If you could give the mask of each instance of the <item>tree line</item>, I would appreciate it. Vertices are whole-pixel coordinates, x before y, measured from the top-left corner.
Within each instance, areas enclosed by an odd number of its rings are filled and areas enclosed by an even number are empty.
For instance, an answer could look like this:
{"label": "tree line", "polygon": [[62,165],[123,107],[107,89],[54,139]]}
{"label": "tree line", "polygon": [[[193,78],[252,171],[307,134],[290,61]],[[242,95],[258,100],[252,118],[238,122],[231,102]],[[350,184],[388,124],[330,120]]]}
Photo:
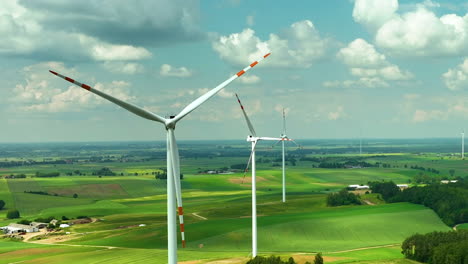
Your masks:
{"label": "tree line", "polygon": [[[273,256],[273,255],[268,257],[258,256],[246,262],[246,264],[297,264],[293,257],[289,257],[287,261],[282,260],[279,256]],[[303,264],[322,264],[324,263],[323,258],[321,253],[319,253],[315,255],[315,257],[313,263],[307,261]]]}
{"label": "tree line", "polygon": [[438,183],[420,187],[413,187],[405,190],[388,199],[389,202],[409,202],[423,205],[432,209],[437,213],[444,223],[450,226],[461,223],[465,223],[468,222],[468,182],[465,180],[461,180],[456,183],[442,184]]}
{"label": "tree line", "polygon": [[418,234],[413,235],[404,240],[402,244],[402,252],[406,258],[422,262],[433,264],[461,264],[468,263],[468,230],[459,230],[461,231],[438,232],[434,232],[422,235]]}
{"label": "tree line", "polygon": [[36,172],[35,175],[37,177],[41,177],[45,178],[52,177],[56,177],[60,176],[60,172]]}
{"label": "tree line", "polygon": [[398,187],[392,182],[369,182],[370,187],[374,193],[380,193],[385,201],[392,203],[397,202],[408,202],[423,205],[432,209],[435,211],[445,224],[452,226],[456,224],[468,222],[468,181],[461,179],[456,183],[451,183],[447,184],[435,183],[424,186],[416,186],[400,191]]}

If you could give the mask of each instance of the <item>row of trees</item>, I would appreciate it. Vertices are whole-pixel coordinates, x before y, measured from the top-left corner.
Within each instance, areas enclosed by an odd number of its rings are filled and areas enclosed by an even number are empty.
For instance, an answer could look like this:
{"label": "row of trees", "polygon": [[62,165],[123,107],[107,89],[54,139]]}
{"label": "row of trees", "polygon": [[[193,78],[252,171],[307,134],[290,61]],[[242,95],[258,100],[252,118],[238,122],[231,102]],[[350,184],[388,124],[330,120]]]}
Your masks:
{"label": "row of trees", "polygon": [[327,195],[327,205],[330,206],[334,206],[349,205],[353,204],[360,205],[362,204],[358,196],[353,193],[347,191],[347,189],[343,189],[337,193],[331,193]]}
{"label": "row of trees", "polygon": [[468,222],[468,181],[464,180],[460,180],[456,183],[444,184],[432,184],[422,187],[412,187],[396,194],[395,196],[384,198],[390,202],[409,202],[423,205],[433,209],[446,224],[450,226],[460,223],[464,223]]}
{"label": "row of trees", "polygon": [[115,173],[108,168],[106,167],[104,167],[99,170],[92,173],[92,175],[103,176],[116,176],[116,173]]}
{"label": "row of trees", "polygon": [[[167,178],[167,171],[164,170],[163,172],[159,172],[159,171],[155,174],[155,178],[157,179],[166,180]],[[181,172],[180,174],[180,179],[183,180],[184,178],[184,176]]]}
{"label": "row of trees", "polygon": [[24,174],[19,174],[13,175],[15,174],[11,174],[6,176],[5,175],[5,179],[13,179],[22,178],[26,178],[26,175]]}
{"label": "row of trees", "polygon": [[[437,174],[441,173],[440,172],[440,171],[433,168],[426,168],[421,166],[415,165],[410,165],[411,170],[412,169],[415,169],[429,172]],[[455,171],[456,170],[451,169],[449,172],[451,175],[452,176],[454,175]],[[405,163],[404,167],[407,168],[407,166]]]}
{"label": "row of trees", "polygon": [[41,177],[45,178],[52,177],[56,177],[60,176],[60,172],[36,172],[35,175],[37,177]]}
{"label": "row of trees", "polygon": [[[254,258],[245,263],[248,264],[296,264],[296,263],[293,257],[291,257],[286,261],[281,260],[280,256],[275,256],[271,255],[273,256],[267,257],[257,256]],[[324,262],[321,253],[319,253],[315,255],[315,256],[313,264],[323,264]],[[311,262],[307,261],[306,260],[305,264],[312,264]]]}
{"label": "row of trees", "polygon": [[435,183],[424,186],[413,187],[400,191],[398,187],[392,182],[369,182],[370,187],[374,193],[380,193],[385,201],[392,203],[393,202],[408,202],[417,204],[421,204],[434,210],[445,223],[450,226],[460,223],[464,223],[468,222],[468,181],[461,179],[456,183],[445,184]]}
{"label": "row of trees", "polygon": [[402,245],[402,252],[407,258],[422,262],[427,262],[431,264],[455,264],[468,263],[468,230],[459,230],[461,231],[439,232],[434,232],[422,235],[420,234],[413,235],[405,240]]}

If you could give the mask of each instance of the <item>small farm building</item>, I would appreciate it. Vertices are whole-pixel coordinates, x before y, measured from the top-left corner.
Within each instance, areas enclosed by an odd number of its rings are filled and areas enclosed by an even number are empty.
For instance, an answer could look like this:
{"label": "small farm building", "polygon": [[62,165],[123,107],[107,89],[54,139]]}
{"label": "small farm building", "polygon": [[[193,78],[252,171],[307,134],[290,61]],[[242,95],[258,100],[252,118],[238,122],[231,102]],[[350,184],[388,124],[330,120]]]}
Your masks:
{"label": "small farm building", "polygon": [[26,232],[28,233],[33,232],[37,232],[40,230],[36,227],[31,226],[29,225],[25,225],[12,223],[7,226],[4,227],[0,227],[4,232],[5,233],[10,234],[15,233]]}

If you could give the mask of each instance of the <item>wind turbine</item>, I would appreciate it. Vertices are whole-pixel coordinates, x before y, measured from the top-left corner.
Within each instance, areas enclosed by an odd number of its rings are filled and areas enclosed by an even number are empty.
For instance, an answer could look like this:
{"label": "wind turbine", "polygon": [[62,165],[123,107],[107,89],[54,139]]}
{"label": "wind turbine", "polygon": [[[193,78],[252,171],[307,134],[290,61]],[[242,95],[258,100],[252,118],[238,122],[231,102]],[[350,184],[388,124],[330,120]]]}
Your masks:
{"label": "wind turbine", "polygon": [[283,133],[281,134],[282,150],[282,202],[284,203],[286,200],[286,191],[285,162],[285,141],[291,141],[297,145],[298,147],[299,145],[293,140],[288,138],[286,134],[286,123],[285,112],[284,107],[282,112],[283,114]]}
{"label": "wind turbine", "polygon": [[174,132],[176,123],[217,93],[226,86],[252,68],[265,58],[269,56],[270,52],[258,60],[252,63],[211,90],[201,96],[186,106],[178,115],[165,118],[151,112],[135,105],[123,101],[105,93],[95,89],[90,86],[50,70],[49,71],[53,74],[68,81],[112,102],[133,113],[143,118],[158,122],[163,124],[166,130],[167,140],[167,209],[168,235],[168,264],[177,264],[177,255],[176,214],[175,209],[177,200],[177,210],[179,217],[180,230],[181,234],[182,246],[185,247],[185,239],[183,215],[183,209],[181,192],[180,175],[179,155]]}
{"label": "wind turbine", "polygon": [[465,131],[463,130],[461,134],[462,138],[462,151],[461,156],[463,160],[464,158],[464,141]]}
{"label": "wind turbine", "polygon": [[255,148],[258,142],[263,140],[266,141],[284,141],[282,140],[291,141],[287,138],[259,137],[257,136],[252,124],[249,119],[241,102],[237,94],[236,93],[236,97],[243,113],[245,119],[248,127],[251,134],[247,137],[247,141],[251,143],[251,152],[247,167],[248,169],[250,162],[252,168],[251,172],[252,176],[252,257],[255,257],[257,254],[257,222],[256,199],[256,171],[255,152]]}

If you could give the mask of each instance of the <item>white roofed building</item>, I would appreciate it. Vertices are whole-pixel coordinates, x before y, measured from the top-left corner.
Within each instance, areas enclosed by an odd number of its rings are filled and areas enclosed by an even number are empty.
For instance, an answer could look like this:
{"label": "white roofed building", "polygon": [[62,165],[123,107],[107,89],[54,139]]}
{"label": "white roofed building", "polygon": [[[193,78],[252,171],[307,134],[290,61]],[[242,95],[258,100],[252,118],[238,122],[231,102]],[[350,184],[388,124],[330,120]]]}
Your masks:
{"label": "white roofed building", "polygon": [[37,232],[40,230],[36,227],[31,226],[29,225],[25,225],[12,223],[7,226],[3,227],[0,227],[4,232],[5,233],[9,234],[16,233],[25,232],[29,233],[33,232]]}

